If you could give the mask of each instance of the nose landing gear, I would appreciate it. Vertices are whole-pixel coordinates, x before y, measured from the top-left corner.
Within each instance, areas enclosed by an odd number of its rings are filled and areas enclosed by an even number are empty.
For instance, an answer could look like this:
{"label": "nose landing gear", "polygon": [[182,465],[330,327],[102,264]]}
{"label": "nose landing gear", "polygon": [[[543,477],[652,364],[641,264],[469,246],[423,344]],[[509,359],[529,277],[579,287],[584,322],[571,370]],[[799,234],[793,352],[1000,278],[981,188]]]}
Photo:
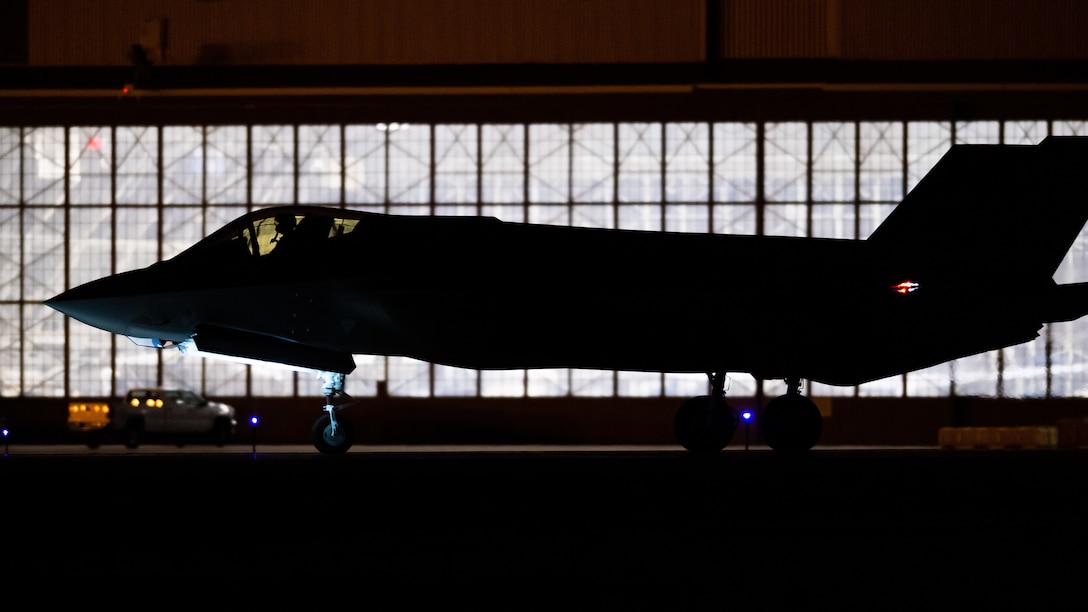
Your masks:
{"label": "nose landing gear", "polygon": [[339,396],[350,397],[343,390],[343,373],[322,372],[321,377],[324,383],[325,404],[323,408],[325,413],[316,420],[311,431],[313,444],[320,453],[327,454],[343,454],[353,445],[355,434],[354,429],[350,421],[343,416],[336,413],[345,406],[334,406],[332,397]]}

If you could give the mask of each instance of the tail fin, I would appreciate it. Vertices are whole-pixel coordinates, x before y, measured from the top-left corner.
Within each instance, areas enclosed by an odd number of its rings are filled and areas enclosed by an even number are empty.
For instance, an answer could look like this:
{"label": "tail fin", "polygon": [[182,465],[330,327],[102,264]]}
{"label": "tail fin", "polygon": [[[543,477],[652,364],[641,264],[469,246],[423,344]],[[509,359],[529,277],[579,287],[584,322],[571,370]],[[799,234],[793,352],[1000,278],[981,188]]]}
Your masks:
{"label": "tail fin", "polygon": [[957,145],[952,147],[868,239],[884,257],[901,265],[904,273],[910,274],[909,268],[950,278],[1050,279],[1088,219],[1088,137],[1048,137],[1037,145]]}

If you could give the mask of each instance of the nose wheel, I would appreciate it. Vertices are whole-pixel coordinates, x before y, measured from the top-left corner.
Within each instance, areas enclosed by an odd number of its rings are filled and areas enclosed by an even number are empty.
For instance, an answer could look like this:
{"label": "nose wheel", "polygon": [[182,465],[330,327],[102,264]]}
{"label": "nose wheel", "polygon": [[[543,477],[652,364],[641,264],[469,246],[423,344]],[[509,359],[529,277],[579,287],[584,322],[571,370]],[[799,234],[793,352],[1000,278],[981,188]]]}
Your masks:
{"label": "nose wheel", "polygon": [[336,415],[331,411],[318,418],[312,428],[312,441],[317,450],[324,454],[343,454],[352,446],[354,439],[354,430],[350,422],[342,416]]}
{"label": "nose wheel", "polygon": [[318,451],[324,454],[343,454],[353,445],[355,434],[353,426],[347,418],[337,412],[344,406],[338,407],[333,404],[333,397],[339,395],[349,397],[343,390],[343,374],[330,372],[324,372],[320,374],[324,383],[325,403],[323,408],[324,414],[317,419],[313,425],[311,432],[313,444]]}

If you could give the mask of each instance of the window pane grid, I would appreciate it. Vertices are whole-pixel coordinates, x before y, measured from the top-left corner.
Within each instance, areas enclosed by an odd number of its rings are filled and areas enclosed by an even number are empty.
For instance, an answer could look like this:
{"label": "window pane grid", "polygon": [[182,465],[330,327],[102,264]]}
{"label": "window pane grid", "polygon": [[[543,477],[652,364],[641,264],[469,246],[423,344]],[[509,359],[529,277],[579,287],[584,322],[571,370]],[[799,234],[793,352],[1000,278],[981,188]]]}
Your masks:
{"label": "window pane grid", "polygon": [[[253,206],[292,203],[347,204],[360,209],[412,214],[491,215],[510,221],[630,229],[798,236],[845,239],[866,238],[953,143],[1036,144],[1048,134],[1088,135],[1087,121],[1014,121],[902,122],[671,123],[196,126],[98,126],[0,128],[1,301],[22,308],[4,322],[6,348],[2,394],[90,393],[114,387],[162,382],[199,386],[209,394],[269,396],[308,394],[309,381],[257,366],[205,367],[202,362],[147,350],[100,331],[71,326],[64,346],[64,319],[32,313],[30,306],[57,293],[67,276],[69,286],[171,257]],[[1050,324],[1038,340],[855,387],[810,386],[810,394],[921,397],[960,395],[1021,397],[1088,396],[1086,359],[1079,340],[1088,334],[1088,322]],[[351,384],[373,394],[380,379],[394,396],[536,397],[685,395],[705,387],[705,376],[554,369],[505,372],[478,372],[408,360],[358,356],[380,362]],[[1080,237],[1055,276],[1057,282],[1085,282],[1087,237]],[[755,393],[755,381],[730,389],[733,396]],[[764,135],[762,160],[757,158],[759,134]]]}

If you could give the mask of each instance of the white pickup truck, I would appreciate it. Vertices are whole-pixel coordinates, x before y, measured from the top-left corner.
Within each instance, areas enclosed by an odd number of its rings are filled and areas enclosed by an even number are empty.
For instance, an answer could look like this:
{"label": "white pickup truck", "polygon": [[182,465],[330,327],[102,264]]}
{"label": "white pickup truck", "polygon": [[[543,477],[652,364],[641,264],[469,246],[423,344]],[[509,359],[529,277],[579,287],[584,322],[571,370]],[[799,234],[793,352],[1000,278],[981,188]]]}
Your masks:
{"label": "white pickup truck", "polygon": [[178,443],[191,440],[204,440],[221,447],[229,442],[237,425],[234,407],[218,402],[213,402],[192,391],[149,388],[137,388],[129,391],[122,402],[112,405],[102,402],[72,401],[69,406],[68,424],[70,430],[83,435],[88,446],[94,448],[118,436],[126,447],[135,448],[146,439],[156,439]]}

